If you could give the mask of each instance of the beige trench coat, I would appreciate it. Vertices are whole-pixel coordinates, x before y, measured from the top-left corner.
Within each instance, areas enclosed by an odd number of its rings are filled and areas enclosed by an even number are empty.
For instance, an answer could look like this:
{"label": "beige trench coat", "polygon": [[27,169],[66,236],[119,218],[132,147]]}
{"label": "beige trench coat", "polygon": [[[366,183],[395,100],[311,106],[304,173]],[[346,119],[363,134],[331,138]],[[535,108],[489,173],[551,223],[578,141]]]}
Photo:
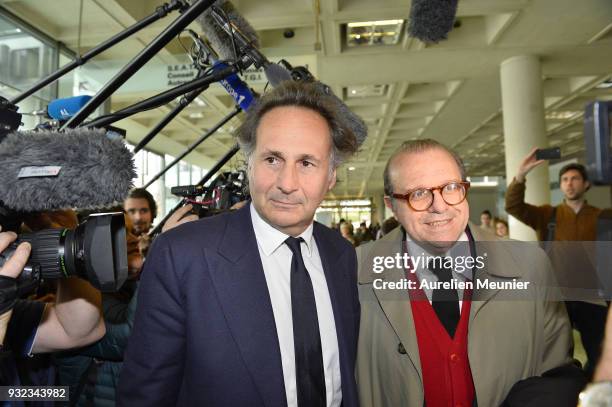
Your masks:
{"label": "beige trench coat", "polygon": [[[551,300],[551,265],[544,252],[536,246],[521,245],[521,250],[503,243],[473,225],[471,229],[477,245],[477,254],[487,253],[486,265],[477,275],[477,279],[500,281],[515,278],[519,281],[531,280],[530,290],[524,294],[531,299],[510,300],[495,289],[479,289],[474,291],[469,320],[468,352],[478,405],[482,407],[498,406],[504,400],[512,386],[518,381],[541,373],[571,361],[570,353],[573,346],[569,321],[563,303]],[[401,250],[402,228],[398,228],[379,240],[358,248],[359,274],[359,287],[361,306],[361,316],[356,373],[361,405],[365,407],[421,407],[424,403],[421,365],[409,297],[405,290],[381,290],[372,288],[374,279],[381,278],[385,281],[398,281],[406,276],[403,269],[387,269],[380,274],[371,273],[373,256],[393,256]]]}

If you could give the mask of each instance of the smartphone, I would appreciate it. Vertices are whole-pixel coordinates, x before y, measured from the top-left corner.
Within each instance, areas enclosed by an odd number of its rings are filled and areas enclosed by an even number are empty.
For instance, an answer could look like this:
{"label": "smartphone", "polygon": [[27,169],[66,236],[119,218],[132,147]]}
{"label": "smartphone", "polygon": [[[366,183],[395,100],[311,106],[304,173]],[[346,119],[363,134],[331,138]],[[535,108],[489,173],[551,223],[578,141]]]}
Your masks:
{"label": "smartphone", "polygon": [[540,149],[536,150],[536,154],[535,156],[537,160],[545,160],[560,159],[561,157],[560,147],[553,147],[555,148]]}

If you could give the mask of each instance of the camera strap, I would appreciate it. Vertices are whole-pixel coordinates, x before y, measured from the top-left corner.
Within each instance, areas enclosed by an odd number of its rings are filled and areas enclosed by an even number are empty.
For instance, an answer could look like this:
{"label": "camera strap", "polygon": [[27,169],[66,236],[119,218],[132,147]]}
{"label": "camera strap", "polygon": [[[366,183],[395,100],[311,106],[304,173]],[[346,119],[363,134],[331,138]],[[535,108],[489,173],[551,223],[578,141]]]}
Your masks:
{"label": "camera strap", "polygon": [[0,275],[0,315],[12,309],[17,299],[17,279],[8,276]]}

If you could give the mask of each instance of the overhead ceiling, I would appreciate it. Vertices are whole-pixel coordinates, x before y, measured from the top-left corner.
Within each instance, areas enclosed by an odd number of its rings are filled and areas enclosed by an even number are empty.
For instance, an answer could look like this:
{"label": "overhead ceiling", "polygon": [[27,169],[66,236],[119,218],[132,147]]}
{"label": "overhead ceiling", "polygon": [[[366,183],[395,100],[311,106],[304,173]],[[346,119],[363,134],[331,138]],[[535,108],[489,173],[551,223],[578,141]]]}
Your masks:
{"label": "overhead ceiling", "polygon": [[[366,197],[382,193],[382,170],[390,154],[406,139],[434,138],[456,149],[465,158],[470,176],[505,175],[503,120],[500,83],[500,64],[506,59],[520,55],[536,55],[541,59],[547,132],[550,146],[560,146],[564,155],[579,155],[584,151],[582,113],[587,102],[597,99],[612,100],[612,89],[600,85],[612,77],[612,2],[606,0],[459,0],[456,26],[445,41],[435,44],[425,44],[402,33],[396,46],[346,47],[346,24],[350,22],[409,18],[410,1],[404,0],[236,0],[232,3],[259,33],[262,51],[270,60],[311,61],[310,69],[367,122],[370,133],[360,152],[339,170],[339,182],[331,195],[338,197]],[[0,0],[0,5],[77,52],[82,53],[153,12],[163,2],[159,0],[83,0],[83,17],[79,26],[80,0]],[[160,152],[175,151],[190,144],[233,109],[231,98],[218,87],[202,94],[206,107],[194,103],[167,127],[151,146]],[[96,58],[101,65],[106,60],[127,60],[136,54],[177,16],[170,15]],[[198,148],[192,160],[209,167],[233,145],[232,132],[241,120],[239,115]],[[118,126],[128,128],[128,138],[134,142],[140,140],[172,107],[162,107],[119,122]],[[185,52],[179,41],[173,41],[150,63],[170,65],[186,61]],[[111,98],[113,111],[154,94],[134,91],[121,93]],[[295,35],[288,39],[283,36],[285,29],[292,29]],[[194,30],[202,32],[196,23],[191,25]],[[262,92],[263,83],[253,86]]]}

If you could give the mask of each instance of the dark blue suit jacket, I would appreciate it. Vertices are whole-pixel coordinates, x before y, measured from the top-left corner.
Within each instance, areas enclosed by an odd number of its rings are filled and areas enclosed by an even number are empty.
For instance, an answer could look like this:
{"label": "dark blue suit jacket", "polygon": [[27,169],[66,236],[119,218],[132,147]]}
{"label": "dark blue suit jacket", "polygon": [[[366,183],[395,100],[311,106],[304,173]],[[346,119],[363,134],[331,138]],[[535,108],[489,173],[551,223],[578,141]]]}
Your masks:
{"label": "dark blue suit jacket", "polygon": [[[139,289],[138,304],[133,331],[126,353],[117,396],[118,406],[168,406],[173,405],[274,407],[287,405],[279,346],[271,303],[249,211],[248,205],[238,211],[189,223],[160,235],[149,252]],[[343,407],[358,406],[358,402],[354,373],[360,313],[356,277],[356,256],[353,247],[337,233],[315,222],[313,232],[320,254],[330,294],[338,338]]]}

